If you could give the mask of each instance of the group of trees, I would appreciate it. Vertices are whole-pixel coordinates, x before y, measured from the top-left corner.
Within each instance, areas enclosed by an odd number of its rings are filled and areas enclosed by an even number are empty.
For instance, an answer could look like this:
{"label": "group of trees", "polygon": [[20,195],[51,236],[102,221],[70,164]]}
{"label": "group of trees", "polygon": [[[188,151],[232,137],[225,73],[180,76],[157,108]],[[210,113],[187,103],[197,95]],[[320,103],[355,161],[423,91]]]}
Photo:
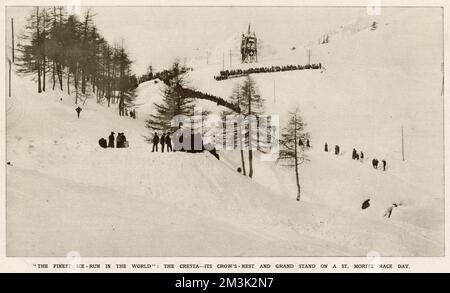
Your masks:
{"label": "group of trees", "polygon": [[[244,155],[244,146],[247,146],[248,150],[249,170],[249,177],[253,178],[253,150],[261,150],[260,146],[258,122],[259,117],[264,113],[264,100],[260,94],[258,88],[254,79],[247,75],[242,84],[238,83],[234,87],[232,96],[230,97],[230,101],[236,105],[238,110],[236,114],[240,119],[237,120],[235,130],[236,128],[235,135],[239,140],[237,145],[240,150],[242,170],[244,177],[246,174],[245,162]],[[252,121],[253,118],[256,121]]]}
{"label": "group of trees", "polygon": [[[238,110],[236,114],[244,119],[238,119],[235,128],[235,132],[234,136],[238,138],[242,137],[242,140],[237,142],[241,156],[241,162],[243,175],[246,175],[246,170],[243,145],[248,146],[249,174],[251,179],[253,175],[253,150],[266,151],[264,143],[259,137],[268,135],[265,133],[261,133],[262,128],[267,130],[271,136],[271,126],[268,128],[265,127],[259,128],[259,119],[264,112],[264,99],[260,96],[257,84],[248,74],[242,84],[237,83],[229,100],[236,105]],[[305,130],[306,125],[303,121],[298,108],[289,114],[288,123],[282,130],[281,136],[278,140],[279,146],[278,161],[289,167],[294,167],[297,186],[297,200],[299,202],[301,189],[300,184],[298,166],[307,159],[302,141],[306,140],[310,136]],[[245,118],[253,117],[256,120],[254,124],[248,119],[245,123]],[[269,137],[270,141],[274,142],[274,137]],[[238,132],[245,135],[237,135]],[[251,128],[258,127],[257,130]]]}
{"label": "group of trees", "polygon": [[137,86],[137,78],[131,72],[131,61],[122,43],[110,45],[100,33],[94,23],[94,16],[88,9],[80,19],[77,15],[67,13],[64,7],[35,7],[28,18],[25,33],[21,35],[18,47],[19,73],[35,74],[37,81],[37,93],[47,90],[49,80],[53,91],[57,86],[63,92],[65,84],[68,95],[72,87],[75,92],[75,103],[77,104],[82,97],[87,97],[89,88],[95,94],[97,103],[101,103],[105,99],[109,103],[119,103],[119,115],[124,115],[125,108],[131,105],[134,98],[134,90]]}
{"label": "group of trees", "polygon": [[[260,133],[259,119],[264,112],[264,100],[259,93],[258,87],[254,79],[247,75],[242,82],[235,85],[232,96],[223,105],[229,109],[223,112],[223,117],[230,115],[236,115],[239,119],[234,119],[233,134],[235,141],[234,145],[240,150],[243,176],[247,175],[244,150],[248,150],[248,175],[251,179],[254,173],[253,164],[253,154],[254,150],[264,151],[264,146],[261,142],[260,136],[265,134]],[[187,76],[188,70],[180,65],[179,62],[175,62],[170,70],[165,70],[163,81],[165,86],[162,92],[162,103],[155,103],[156,113],[150,115],[145,126],[153,131],[173,131],[179,128],[179,125],[172,126],[172,119],[177,115],[194,116],[194,100],[198,98],[214,101],[217,97],[189,89]],[[279,143],[280,147],[278,159],[287,165],[295,168],[296,180],[298,189],[297,200],[300,200],[300,187],[298,166],[306,160],[303,145],[299,142],[310,136],[304,130],[305,125],[301,118],[299,111],[297,109],[290,114],[288,125],[283,129]],[[202,114],[202,120],[209,114],[206,112]],[[224,126],[224,138],[227,134]]]}

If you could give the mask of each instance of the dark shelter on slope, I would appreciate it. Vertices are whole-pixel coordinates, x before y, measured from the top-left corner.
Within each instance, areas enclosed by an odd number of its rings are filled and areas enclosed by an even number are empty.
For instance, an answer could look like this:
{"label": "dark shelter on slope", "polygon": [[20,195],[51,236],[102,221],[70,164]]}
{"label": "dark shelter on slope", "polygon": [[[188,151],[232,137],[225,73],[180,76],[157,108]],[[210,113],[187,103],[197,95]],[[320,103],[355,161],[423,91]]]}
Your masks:
{"label": "dark shelter on slope", "polygon": [[191,131],[190,129],[187,129],[183,131],[176,131],[173,135],[173,150],[176,151],[192,153],[197,153],[204,152],[205,150],[210,152],[213,156],[220,160],[219,154],[218,154],[216,149],[213,145],[208,143],[204,144],[203,138],[200,133]]}

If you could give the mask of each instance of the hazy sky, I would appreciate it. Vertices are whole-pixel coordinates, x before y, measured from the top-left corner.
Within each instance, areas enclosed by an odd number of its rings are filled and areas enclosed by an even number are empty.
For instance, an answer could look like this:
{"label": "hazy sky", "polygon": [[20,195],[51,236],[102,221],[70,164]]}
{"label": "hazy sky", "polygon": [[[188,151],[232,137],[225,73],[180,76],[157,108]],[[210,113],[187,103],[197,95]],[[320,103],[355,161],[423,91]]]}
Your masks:
{"label": "hazy sky", "polygon": [[[190,59],[194,54],[199,55],[206,54],[207,48],[214,48],[223,41],[237,35],[246,30],[250,22],[260,39],[265,42],[276,47],[277,40],[281,42],[291,38],[297,43],[318,39],[320,35],[339,26],[350,22],[359,17],[367,17],[366,8],[330,8],[278,7],[89,7],[96,14],[94,21],[101,32],[110,43],[123,41],[133,60],[133,71],[137,74],[142,74],[150,63],[157,69],[168,66],[177,57]],[[24,25],[32,7],[7,7],[7,30],[9,31],[10,16],[14,18],[15,26],[17,34]],[[79,12],[83,14],[88,7],[83,7]],[[226,51],[231,48],[222,48]],[[7,33],[8,39],[11,33]]]}

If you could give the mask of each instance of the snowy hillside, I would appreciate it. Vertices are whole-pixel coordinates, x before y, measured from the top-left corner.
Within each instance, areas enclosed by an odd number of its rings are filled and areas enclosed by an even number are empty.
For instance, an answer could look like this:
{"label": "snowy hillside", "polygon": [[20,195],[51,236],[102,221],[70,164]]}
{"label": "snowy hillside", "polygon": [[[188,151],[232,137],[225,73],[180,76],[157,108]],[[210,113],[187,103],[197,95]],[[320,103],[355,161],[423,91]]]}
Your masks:
{"label": "snowy hillside", "polygon": [[[343,212],[315,204],[295,204],[290,197],[282,198],[237,173],[226,164],[208,154],[152,153],[142,137],[148,132],[139,121],[124,117],[119,118],[111,109],[87,101],[80,118],[76,118],[71,99],[58,91],[38,95],[34,93],[34,84],[22,77],[16,77],[18,87],[12,98],[7,100],[8,114],[7,159],[12,165],[8,166],[8,247],[23,247],[8,250],[8,255],[63,255],[72,250],[78,251],[83,255],[336,255],[366,255],[368,247],[388,255],[440,254],[441,246],[424,228],[418,228],[375,217],[371,219],[358,212]],[[106,136],[110,131],[125,132],[131,145],[128,149],[101,149],[97,143],[99,137]],[[348,227],[352,223],[352,229],[342,233],[342,227]],[[126,243],[119,239],[129,239]]]}
{"label": "snowy hillside", "polygon": [[[262,95],[266,100],[266,113],[279,114],[282,125],[287,113],[298,105],[312,135],[313,150],[310,154],[312,163],[304,166],[302,172],[308,201],[326,203],[336,208],[353,209],[363,197],[383,198],[383,205],[393,201],[415,202],[418,206],[430,205],[429,215],[441,219],[443,211],[443,148],[443,128],[441,84],[442,40],[439,33],[440,19],[438,10],[406,9],[377,18],[377,29],[371,30],[369,20],[353,22],[334,33],[330,43],[309,47],[312,51],[312,62],[321,62],[326,69],[322,71],[297,71],[274,73],[253,74]],[[222,68],[204,65],[192,73],[193,82],[199,89],[224,97],[230,96],[234,84],[240,82],[240,78],[218,81],[210,78]],[[295,189],[287,189],[288,182],[275,182],[271,163],[261,163],[255,176],[257,181],[281,194],[294,196]],[[298,49],[281,52],[252,66],[269,66],[307,63],[306,51]],[[375,172],[369,165],[372,158],[385,159],[388,163],[388,173]],[[344,151],[343,158],[336,158],[324,153],[323,148],[325,141],[332,148],[338,144]],[[353,148],[364,152],[367,159],[363,164],[351,161],[350,156]],[[431,31],[437,31],[418,38],[415,32],[424,27]],[[405,161],[402,160],[401,145],[401,133],[402,125],[404,130]],[[235,165],[239,165],[238,155],[234,157]],[[352,194],[341,195],[349,189]],[[431,17],[417,17],[425,14]],[[245,64],[243,68],[253,65]],[[290,183],[294,187],[292,178]]]}
{"label": "snowy hillside", "polygon": [[[143,124],[148,115],[154,111],[153,103],[161,101],[162,82],[147,81],[138,85],[136,102],[137,120],[118,116],[116,106],[97,105],[93,99],[87,101],[78,120],[72,97],[58,90],[37,94],[35,83],[27,77],[13,75],[14,85],[13,96],[7,99],[7,174],[7,256],[61,256],[76,250],[83,256],[363,256],[374,250],[384,256],[436,256],[444,254],[443,154],[439,149],[443,145],[441,47],[440,33],[426,34],[419,38],[414,32],[425,25],[431,31],[439,31],[439,19],[430,8],[429,17],[423,17],[425,11],[403,10],[382,18],[377,29],[372,30],[364,24],[337,31],[328,44],[312,46],[313,62],[321,62],[326,69],[257,74],[253,75],[265,100],[266,113],[279,115],[283,127],[289,111],[298,105],[312,135],[312,148],[308,153],[310,161],[301,166],[302,202],[295,202],[296,189],[293,171],[271,162],[263,162],[256,158],[254,179],[246,178],[235,171],[241,161],[238,152],[220,152],[220,161],[209,154],[153,153],[144,138],[150,134]],[[192,60],[191,85],[200,91],[228,98],[238,78],[216,82],[213,78],[222,68],[222,48],[211,52],[212,60],[208,65],[202,60]],[[305,48],[300,43],[294,51],[286,44],[286,51],[270,48],[270,40],[264,40],[270,53],[264,54],[258,66],[306,64]],[[99,138],[108,136],[111,131],[125,133],[131,147],[122,149],[102,149],[98,144]],[[370,162],[373,157],[388,160],[387,172],[372,169]],[[352,148],[364,151],[366,158],[363,162],[350,160]],[[337,143],[343,152],[339,157],[322,150],[326,141],[332,150]],[[205,109],[219,113],[224,109],[208,101],[198,101]],[[401,126],[405,131],[405,162],[401,156]],[[393,203],[401,203],[388,219],[382,216]],[[371,198],[371,208],[361,210],[362,201]],[[225,42],[236,39],[231,35]]]}

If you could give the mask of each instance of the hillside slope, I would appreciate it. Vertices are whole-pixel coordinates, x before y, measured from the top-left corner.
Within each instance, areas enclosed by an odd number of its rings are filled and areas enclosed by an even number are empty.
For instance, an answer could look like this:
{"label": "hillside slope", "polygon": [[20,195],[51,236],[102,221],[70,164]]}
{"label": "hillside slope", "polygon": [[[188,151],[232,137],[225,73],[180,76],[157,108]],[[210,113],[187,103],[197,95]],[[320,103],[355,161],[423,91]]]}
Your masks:
{"label": "hillside slope", "polygon": [[[73,250],[91,256],[108,255],[112,256],[225,255],[365,255],[370,250],[377,250],[386,255],[408,255],[439,254],[442,246],[417,228],[396,224],[380,219],[370,219],[354,213],[345,213],[315,204],[297,204],[289,198],[282,198],[237,173],[227,165],[208,154],[152,153],[148,144],[143,141],[146,130],[140,122],[126,117],[119,117],[110,108],[87,102],[78,120],[70,98],[57,91],[39,95],[34,93],[34,84],[22,77],[16,77],[19,87],[12,98],[7,100],[8,111],[7,160],[11,162],[7,169],[7,231],[7,250],[9,256],[46,256],[63,255]],[[129,149],[101,149],[97,143],[99,137],[111,132],[125,132],[130,143]]]}

